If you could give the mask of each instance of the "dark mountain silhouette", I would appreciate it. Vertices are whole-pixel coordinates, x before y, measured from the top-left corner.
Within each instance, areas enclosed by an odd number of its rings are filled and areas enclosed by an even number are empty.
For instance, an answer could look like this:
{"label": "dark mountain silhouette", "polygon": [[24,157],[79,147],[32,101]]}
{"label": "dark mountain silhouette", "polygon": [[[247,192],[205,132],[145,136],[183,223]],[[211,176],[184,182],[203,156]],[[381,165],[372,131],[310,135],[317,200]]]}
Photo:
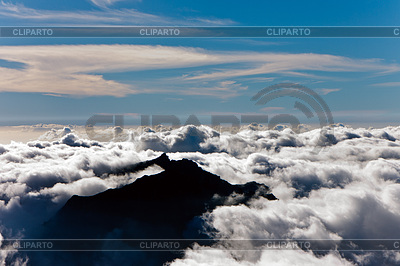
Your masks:
{"label": "dark mountain silhouette", "polygon": [[[201,215],[208,211],[212,211],[216,206],[226,205],[247,204],[250,199],[257,197],[262,197],[272,200],[277,200],[267,186],[254,182],[250,182],[243,185],[233,185],[217,176],[201,169],[196,163],[186,159],[176,161],[170,160],[165,153],[158,158],[121,169],[115,170],[113,174],[122,174],[143,169],[156,163],[166,171],[150,176],[145,176],[126,186],[116,189],[111,189],[92,196],[72,196],[58,214],[44,225],[44,238],[87,239],[103,239],[107,238],[130,239],[196,239],[209,237],[204,231],[204,225]],[[144,255],[139,256],[141,261],[145,261],[147,265],[158,265],[181,255],[172,252],[149,252]],[[83,258],[83,255],[76,254],[65,259],[71,259],[75,256]],[[89,256],[85,255],[84,259],[94,258],[94,253]],[[139,258],[137,253],[134,260]],[[120,256],[127,256],[126,252]]]}

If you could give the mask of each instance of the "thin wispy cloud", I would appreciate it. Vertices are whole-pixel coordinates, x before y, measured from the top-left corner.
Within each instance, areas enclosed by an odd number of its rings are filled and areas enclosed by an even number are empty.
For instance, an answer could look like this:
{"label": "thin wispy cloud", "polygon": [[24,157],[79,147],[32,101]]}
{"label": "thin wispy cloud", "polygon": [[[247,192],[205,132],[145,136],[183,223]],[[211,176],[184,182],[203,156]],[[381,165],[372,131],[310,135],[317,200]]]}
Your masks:
{"label": "thin wispy cloud", "polygon": [[128,8],[117,9],[111,8],[112,4],[121,0],[92,0],[91,2],[100,9],[94,10],[70,10],[72,11],[37,9],[31,8],[22,4],[3,1],[0,2],[0,17],[11,19],[15,19],[15,23],[26,25],[26,23],[33,23],[36,25],[46,25],[50,24],[55,25],[116,25],[204,25],[230,25],[234,23],[231,19],[186,18],[186,19],[175,18],[167,16],[157,15],[140,11],[135,9],[126,9]]}
{"label": "thin wispy cloud", "polygon": [[372,84],[373,86],[388,87],[400,87],[400,82],[384,82],[386,83],[382,83]]}
{"label": "thin wispy cloud", "polygon": [[237,24],[236,22],[230,19],[224,19],[212,18],[208,18],[194,17],[192,18],[187,18],[187,21],[190,21],[197,25],[199,24],[204,25],[210,25],[221,26]]}
{"label": "thin wispy cloud", "polygon": [[241,84],[234,81],[223,81],[219,82],[213,86],[207,87],[209,86],[197,87],[190,87],[186,90],[182,90],[181,94],[190,95],[198,95],[211,96],[223,99],[231,98],[240,95],[240,92],[248,89],[248,86],[244,86]]}
{"label": "thin wispy cloud", "polygon": [[299,71],[337,72],[370,72],[386,74],[400,71],[400,66],[393,64],[385,64],[376,59],[352,59],[347,57],[323,54],[315,54],[311,53],[295,54],[271,53],[265,53],[259,54],[253,53],[253,61],[259,63],[252,67],[243,69],[234,69],[215,71],[211,73],[200,74],[191,77],[187,77],[187,79],[197,80],[202,79],[208,79],[231,78],[243,76],[247,76],[276,73],[280,73],[285,71],[290,73],[300,75],[305,73]]}
{"label": "thin wispy cloud", "polygon": [[[248,88],[239,80],[262,74],[271,74],[290,77],[292,72],[308,73],[307,71],[318,71],[322,73],[349,72],[359,72],[372,73],[399,70],[399,66],[375,60],[361,59],[352,59],[338,56],[322,54],[295,54],[240,52],[227,52],[205,50],[200,48],[144,45],[45,45],[41,46],[0,46],[0,59],[21,64],[24,68],[14,68],[0,67],[0,73],[3,78],[0,81],[0,92],[32,92],[48,94],[80,96],[110,96],[123,97],[129,94],[167,92],[185,95],[207,95],[222,98],[236,97]],[[161,71],[172,70],[162,77],[149,80],[138,78],[122,82],[117,79],[104,78],[106,74],[124,72],[146,71],[157,70]],[[242,64],[244,69],[238,69],[237,64]],[[217,64],[219,71],[213,73]],[[202,67],[200,72],[198,67]]]}
{"label": "thin wispy cloud", "polygon": [[118,2],[123,1],[125,0],[91,0],[92,4],[94,4],[94,5],[99,7],[104,8],[111,6],[115,3]]}
{"label": "thin wispy cloud", "polygon": [[322,95],[326,95],[333,92],[337,92],[341,90],[342,89],[336,88],[331,88],[333,89],[327,88],[320,88],[322,89],[317,89],[318,92]]}
{"label": "thin wispy cloud", "polygon": [[169,97],[164,100],[168,101],[183,101],[183,98],[175,98]]}
{"label": "thin wispy cloud", "polygon": [[244,81],[255,82],[271,82],[276,78],[272,77],[252,77],[248,78],[241,78],[240,80]]}

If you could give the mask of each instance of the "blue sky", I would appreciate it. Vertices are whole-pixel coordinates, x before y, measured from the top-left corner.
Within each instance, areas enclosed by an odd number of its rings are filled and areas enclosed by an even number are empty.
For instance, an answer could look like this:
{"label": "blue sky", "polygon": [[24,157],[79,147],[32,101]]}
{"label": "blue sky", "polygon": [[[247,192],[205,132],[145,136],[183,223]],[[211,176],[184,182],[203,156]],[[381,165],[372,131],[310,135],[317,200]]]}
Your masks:
{"label": "blue sky", "polygon": [[[257,106],[249,99],[264,87],[283,82],[300,83],[318,92],[331,108],[335,122],[377,125],[386,124],[399,125],[400,106],[397,102],[400,95],[400,65],[399,40],[394,38],[318,38],[284,39],[264,38],[206,38],[168,39],[130,38],[0,38],[0,124],[5,125],[48,123],[82,124],[95,113],[128,114],[134,119],[136,114],[173,114],[183,118],[193,113],[205,119],[212,114],[260,114],[295,113],[292,99],[279,99],[264,106]],[[103,25],[201,26],[400,26],[400,2],[396,1],[336,1],[255,1],[251,3],[243,1],[152,1],[115,1],[111,0],[69,1],[54,0],[50,1],[0,1],[0,26],[96,26]],[[308,123],[307,117],[299,117],[301,122]]]}

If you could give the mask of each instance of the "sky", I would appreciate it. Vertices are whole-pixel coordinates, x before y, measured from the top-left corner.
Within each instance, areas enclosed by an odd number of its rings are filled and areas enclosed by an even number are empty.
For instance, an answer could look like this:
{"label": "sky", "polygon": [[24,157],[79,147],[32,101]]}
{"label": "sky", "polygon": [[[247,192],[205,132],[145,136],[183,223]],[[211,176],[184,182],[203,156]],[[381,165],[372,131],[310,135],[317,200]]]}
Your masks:
{"label": "sky", "polygon": [[[398,227],[400,220],[400,150],[398,146],[400,138],[400,67],[399,38],[94,38],[8,38],[0,35],[0,235],[0,239],[27,238],[54,215],[72,195],[88,196],[131,183],[143,174],[156,174],[159,168],[122,176],[113,175],[115,169],[122,169],[134,163],[154,159],[166,151],[172,160],[186,158],[194,161],[205,170],[215,174],[234,185],[254,181],[267,184],[280,201],[270,202],[256,200],[248,206],[223,206],[204,216],[219,238],[250,239],[357,239],[400,238]],[[67,26],[217,26],[230,27],[259,26],[400,26],[400,1],[242,1],[78,0],[28,1],[0,0],[0,28],[16,26],[60,27]],[[315,129],[299,133],[283,127],[280,131],[259,130],[262,126],[250,125],[237,132],[222,132],[206,126],[187,126],[168,130],[128,129],[122,135],[116,127],[97,132],[99,139],[90,137],[82,125],[95,114],[123,114],[126,124],[139,124],[141,115],[174,115],[181,119],[181,125],[193,113],[202,123],[209,124],[213,115],[268,115],[270,122],[281,114],[288,114],[305,124],[319,124],[319,115],[307,116],[307,111],[315,111],[313,101],[325,103],[334,123],[344,123],[333,127],[335,132]],[[232,265],[266,264],[291,265],[304,261],[308,265],[345,265],[352,262],[364,265],[394,265],[400,262],[399,252],[330,252],[325,256],[316,256],[311,252],[292,250],[287,253],[277,252],[238,253],[222,249],[209,254],[207,246],[186,250],[183,258],[175,261],[173,265],[186,265],[194,263]],[[288,97],[270,89],[286,87],[300,98]],[[110,261],[127,259],[109,252]],[[8,254],[0,251],[0,264],[5,263]],[[23,131],[26,141],[18,141],[18,131]],[[314,94],[296,89],[309,87]],[[100,141],[106,135],[112,137],[111,141]],[[7,133],[6,141],[1,140],[3,130]]]}
{"label": "sky", "polygon": [[[0,37],[0,125],[17,125],[42,123],[83,124],[94,114],[123,114],[127,123],[138,123],[141,114],[152,115],[166,114],[178,116],[183,122],[191,114],[197,115],[202,123],[209,123],[211,114],[232,114],[238,117],[243,114],[267,114],[271,117],[283,113],[296,115],[302,123],[318,123],[293,108],[295,99],[279,98],[261,106],[249,100],[259,91],[266,87],[281,83],[297,83],[307,87],[319,94],[329,107],[335,122],[373,126],[399,125],[400,107],[397,103],[400,95],[400,65],[399,40],[394,38],[148,38],[10,38]],[[248,26],[400,26],[400,2],[387,0],[384,5],[379,1],[306,1],[256,1],[251,4],[241,1],[195,1],[141,1],[107,0],[67,1],[56,0],[52,1],[0,1],[0,26]]]}

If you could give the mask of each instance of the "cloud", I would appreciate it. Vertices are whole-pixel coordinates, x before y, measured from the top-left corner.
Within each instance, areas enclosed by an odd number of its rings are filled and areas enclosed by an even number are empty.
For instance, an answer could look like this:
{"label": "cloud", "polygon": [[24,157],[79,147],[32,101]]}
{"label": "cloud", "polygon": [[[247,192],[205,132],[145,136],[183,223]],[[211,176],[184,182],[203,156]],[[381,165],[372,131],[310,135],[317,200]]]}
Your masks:
{"label": "cloud", "polygon": [[54,25],[65,25],[67,26],[72,24],[77,25],[128,25],[169,25],[229,25],[235,23],[228,19],[219,19],[193,18],[186,20],[163,16],[156,15],[139,11],[134,9],[113,9],[109,7],[115,3],[123,0],[92,0],[91,2],[101,10],[79,10],[69,11],[57,10],[35,9],[27,7],[22,4],[14,4],[10,2],[0,1],[0,16],[11,19],[15,19],[16,23],[24,25],[28,23],[35,23],[35,25],[45,25],[50,23]]}
{"label": "cloud", "polygon": [[[399,128],[371,129],[353,129],[341,126],[334,131],[338,143],[317,155],[306,152],[306,145],[294,147],[282,147],[277,153],[275,148],[267,152],[261,150],[248,154],[243,145],[241,155],[248,155],[243,157],[230,152],[224,153],[181,155],[196,161],[206,169],[218,174],[232,182],[244,182],[249,179],[265,182],[280,200],[272,203],[257,201],[250,206],[221,207],[209,214],[208,220],[212,227],[217,229],[217,238],[242,239],[376,239],[397,237],[396,224],[400,219],[397,201],[400,189],[400,172],[399,153],[395,152],[399,146],[399,139],[391,135],[398,136]],[[214,259],[222,264],[229,263],[233,260],[239,265],[263,265],[266,261],[270,264],[284,265],[297,264],[304,259],[309,265],[322,263],[304,251],[261,251],[256,254],[229,250],[232,248],[214,248],[201,247],[187,250],[186,255],[182,260],[176,260],[173,265],[197,265]],[[345,252],[344,254],[333,253],[317,258],[330,265],[360,263],[366,265],[399,263],[399,258],[392,253],[386,256],[381,253],[363,253],[365,256]],[[301,134],[305,137],[317,133],[314,131]],[[239,142],[230,142],[230,146],[236,146]],[[255,142],[248,142],[249,147]],[[386,134],[392,136],[387,139]]]}
{"label": "cloud", "polygon": [[209,64],[214,56],[209,56],[195,49],[154,46],[114,45],[79,45],[73,46],[62,45],[58,46],[44,46],[0,47],[0,57],[12,59],[11,61],[25,62],[27,66],[23,69],[0,68],[0,73],[7,77],[0,82],[0,91],[27,92],[39,92],[44,93],[85,96],[102,95],[107,95],[119,97],[134,93],[145,92],[134,88],[134,86],[111,80],[106,80],[103,75],[86,73],[104,73],[129,71],[186,67]]}
{"label": "cloud", "polygon": [[182,92],[182,94],[189,95],[200,95],[211,96],[223,99],[234,97],[240,95],[240,92],[244,91],[248,89],[248,86],[242,86],[242,84],[238,83],[235,81],[220,81],[222,82],[217,82],[217,84],[213,87],[190,87]]}
{"label": "cloud", "polygon": [[316,90],[320,92],[320,94],[325,95],[326,95],[332,92],[336,92],[342,90],[340,89],[331,89],[326,88],[322,89],[318,89]]}
{"label": "cloud", "polygon": [[[272,265],[276,266],[283,265],[339,265],[353,265],[353,264],[340,257],[337,253],[332,252],[325,256],[317,257],[311,253],[298,250],[291,250],[278,252],[274,251],[266,251],[262,253],[259,259],[255,263],[244,260],[240,260],[228,250],[217,250],[209,248],[196,246],[195,248],[187,250],[183,259],[175,260],[170,266],[216,265],[248,266],[251,265]],[[245,252],[249,253],[251,252],[247,251]]]}
{"label": "cloud", "polygon": [[254,61],[260,63],[254,67],[245,69],[234,69],[217,71],[210,73],[196,75],[186,78],[194,80],[208,79],[231,78],[243,76],[248,76],[264,74],[279,73],[286,73],[290,75],[294,74],[299,75],[310,74],[299,72],[300,71],[340,72],[376,72],[386,74],[400,71],[399,66],[393,64],[391,65],[382,65],[381,60],[373,59],[356,60],[345,57],[323,54],[280,54],[266,53],[264,54],[258,54],[258,59],[254,58]]}
{"label": "cloud", "polygon": [[182,98],[173,98],[169,97],[164,100],[171,101],[181,101],[184,99]]}
{"label": "cloud", "polygon": [[123,1],[125,0],[91,0],[92,3],[96,6],[103,8],[105,8],[112,5],[117,2]]}
{"label": "cloud", "polygon": [[[126,141],[100,142],[88,139],[73,127],[58,127],[47,132],[40,139],[26,143],[15,142],[0,146],[0,218],[1,222],[0,233],[3,238],[18,237],[29,237],[39,225],[53,216],[71,195],[92,195],[110,188],[119,187],[132,182],[142,175],[162,171],[155,168],[145,172],[116,176],[109,173],[132,164],[157,157],[165,150],[172,159],[187,158],[194,161],[204,169],[220,176],[231,183],[240,184],[252,181],[266,184],[280,200],[272,202],[261,199],[254,200],[247,205],[223,206],[203,215],[208,227],[215,229],[208,233],[218,237],[241,239],[343,239],[400,238],[400,233],[397,229],[400,221],[400,127],[388,127],[380,129],[353,128],[342,125],[335,125],[328,145],[320,140],[320,128],[297,134],[288,128],[280,131],[256,127],[243,127],[238,133],[220,132],[206,126],[187,126],[170,130],[166,127],[155,129],[126,129]],[[361,264],[366,265],[399,264],[400,258],[393,252],[341,252],[333,251],[318,255],[298,249],[283,251],[264,250],[249,252],[242,252],[226,246],[214,247],[196,246],[186,250],[183,258],[174,261],[172,265],[226,264],[241,265],[263,265],[267,262],[273,265],[312,264],[342,265]],[[325,147],[317,154],[312,152],[316,144]]]}
{"label": "cloud", "polygon": [[[262,74],[278,73],[283,76],[294,71],[359,72],[387,72],[400,70],[397,65],[388,65],[376,60],[363,60],[323,54],[289,54],[245,52],[228,52],[212,51],[190,47],[178,47],[142,45],[45,45],[41,46],[0,46],[0,59],[23,64],[23,68],[14,68],[0,67],[0,74],[4,77],[0,81],[0,92],[25,92],[40,93],[61,96],[109,96],[122,97],[131,94],[159,92],[189,95],[206,95],[220,98],[235,97],[248,88],[233,78]],[[166,77],[149,81],[137,80],[127,83],[105,78],[104,75],[111,73],[156,70],[162,71],[171,69],[177,70]],[[222,67],[221,71],[205,74],[193,69],[197,67],[202,67],[204,72],[216,65]],[[237,63],[254,67],[245,69],[231,69]],[[180,69],[183,75],[177,74]]]}
{"label": "cloud", "polygon": [[389,87],[398,87],[400,86],[400,82],[387,82],[383,83],[371,84],[374,86]]}

